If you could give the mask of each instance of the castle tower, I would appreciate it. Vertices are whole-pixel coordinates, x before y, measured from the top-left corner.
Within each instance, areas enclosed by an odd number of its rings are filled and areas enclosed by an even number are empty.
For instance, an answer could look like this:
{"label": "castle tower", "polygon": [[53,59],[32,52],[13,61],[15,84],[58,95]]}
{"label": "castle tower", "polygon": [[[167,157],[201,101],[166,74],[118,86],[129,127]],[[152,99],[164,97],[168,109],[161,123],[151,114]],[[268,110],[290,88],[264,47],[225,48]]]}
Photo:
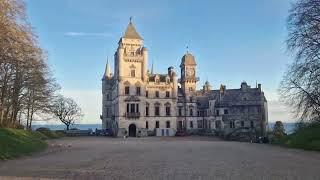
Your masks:
{"label": "castle tower", "polygon": [[131,78],[140,79],[141,81],[145,81],[147,76],[148,53],[147,48],[143,47],[143,40],[136,30],[130,18],[130,21],[124,34],[120,39],[118,43],[118,48],[115,54],[115,70],[116,78],[120,80],[120,81],[124,78]]}
{"label": "castle tower", "polygon": [[186,96],[190,96],[191,95],[196,91],[196,84],[199,79],[199,78],[196,77],[196,61],[193,55],[188,52],[182,57],[180,66],[181,70],[181,79],[180,81],[182,89]]}

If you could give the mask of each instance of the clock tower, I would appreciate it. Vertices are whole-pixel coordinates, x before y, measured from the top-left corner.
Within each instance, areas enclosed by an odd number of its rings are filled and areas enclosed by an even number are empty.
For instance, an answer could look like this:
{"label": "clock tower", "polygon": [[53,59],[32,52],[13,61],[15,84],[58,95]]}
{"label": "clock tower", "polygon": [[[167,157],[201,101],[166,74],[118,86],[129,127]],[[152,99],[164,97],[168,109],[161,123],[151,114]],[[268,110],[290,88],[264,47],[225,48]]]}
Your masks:
{"label": "clock tower", "polygon": [[199,78],[196,77],[196,62],[194,56],[188,52],[182,57],[180,66],[181,70],[181,77],[180,81],[183,92],[188,96],[193,94],[196,90],[196,84],[199,79]]}

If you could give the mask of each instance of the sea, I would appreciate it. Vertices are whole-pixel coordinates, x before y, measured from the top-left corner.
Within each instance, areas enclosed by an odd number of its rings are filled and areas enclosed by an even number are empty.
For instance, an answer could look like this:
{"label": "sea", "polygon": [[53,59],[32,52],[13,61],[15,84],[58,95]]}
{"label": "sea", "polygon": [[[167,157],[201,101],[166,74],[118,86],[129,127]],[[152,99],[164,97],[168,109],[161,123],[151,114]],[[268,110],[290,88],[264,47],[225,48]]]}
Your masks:
{"label": "sea", "polygon": [[[70,128],[76,128],[82,130],[86,130],[90,129],[94,131],[96,130],[94,129],[102,129],[102,125],[100,124],[73,124],[75,125],[71,125]],[[44,127],[48,128],[52,130],[65,130],[66,128],[66,126],[62,124],[50,124],[48,125],[33,125],[32,128],[34,130],[38,129],[36,128]],[[284,125],[285,130],[287,134],[290,134],[294,132],[295,127],[295,123],[283,123]],[[275,123],[271,122],[269,122],[268,126],[269,130],[272,130],[274,126]]]}

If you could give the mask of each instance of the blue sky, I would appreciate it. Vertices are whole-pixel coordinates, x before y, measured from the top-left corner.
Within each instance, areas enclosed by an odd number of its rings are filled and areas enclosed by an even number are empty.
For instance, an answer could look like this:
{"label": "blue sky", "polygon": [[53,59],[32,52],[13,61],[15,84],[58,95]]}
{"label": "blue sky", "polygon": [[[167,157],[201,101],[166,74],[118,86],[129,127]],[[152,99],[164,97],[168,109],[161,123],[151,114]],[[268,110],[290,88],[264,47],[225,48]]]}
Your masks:
{"label": "blue sky", "polygon": [[105,66],[107,56],[111,57],[116,49],[118,40],[123,34],[131,16],[138,32],[144,39],[145,45],[149,50],[149,63],[154,62],[155,72],[166,72],[167,67],[173,65],[178,72],[180,60],[186,51],[186,46],[189,46],[189,50],[196,58],[198,65],[198,75],[200,79],[199,88],[207,79],[215,89],[224,84],[229,88],[239,88],[243,79],[254,87],[256,81],[260,83],[269,101],[269,121],[292,121],[292,117],[288,114],[288,109],[279,103],[277,93],[278,86],[287,64],[292,61],[292,57],[286,52],[285,39],[287,34],[286,25],[286,20],[291,1],[287,0],[233,0],[215,1],[211,0],[191,1],[178,0],[174,1],[167,0],[147,1],[75,0],[43,0],[39,1],[33,0],[26,0],[29,20],[38,36],[41,46],[48,52],[49,62],[54,76],[62,88],[62,93],[75,99],[83,109],[85,116],[81,123],[100,123],[99,116],[101,112],[101,79]]}

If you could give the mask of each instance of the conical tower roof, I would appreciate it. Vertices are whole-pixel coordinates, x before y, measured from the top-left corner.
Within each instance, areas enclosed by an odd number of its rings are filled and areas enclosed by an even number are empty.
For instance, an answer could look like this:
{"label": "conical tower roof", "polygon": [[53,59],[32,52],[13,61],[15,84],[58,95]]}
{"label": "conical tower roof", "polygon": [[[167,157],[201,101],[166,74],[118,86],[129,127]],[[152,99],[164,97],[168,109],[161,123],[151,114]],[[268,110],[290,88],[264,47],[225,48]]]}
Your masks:
{"label": "conical tower roof", "polygon": [[130,19],[130,23],[128,25],[124,35],[123,38],[134,39],[140,39],[142,40],[141,36],[139,35],[134,26],[132,22],[131,21]]}
{"label": "conical tower roof", "polygon": [[104,78],[110,78],[112,75],[111,69],[108,58],[107,59],[106,68],[105,69]]}

